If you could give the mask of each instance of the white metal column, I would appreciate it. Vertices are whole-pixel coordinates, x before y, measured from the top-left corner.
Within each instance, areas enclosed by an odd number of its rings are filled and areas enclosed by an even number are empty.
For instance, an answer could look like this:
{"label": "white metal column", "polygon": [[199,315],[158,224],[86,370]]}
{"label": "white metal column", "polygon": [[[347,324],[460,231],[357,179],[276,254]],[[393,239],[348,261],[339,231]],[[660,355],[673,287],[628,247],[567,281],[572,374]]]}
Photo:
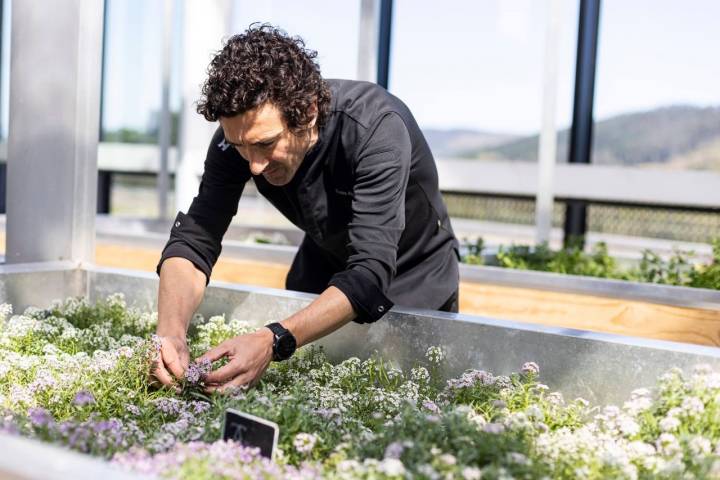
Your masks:
{"label": "white metal column", "polygon": [[377,82],[378,47],[380,4],[379,0],[361,0],[360,7],[360,17],[358,51],[358,61],[357,80],[373,82]]}
{"label": "white metal column", "polygon": [[198,191],[199,181],[208,146],[214,132],[218,125],[207,121],[196,112],[196,102],[200,99],[201,87],[206,78],[206,71],[213,53],[221,49],[223,37],[229,32],[232,15],[232,2],[225,0],[187,2],[184,7],[183,32],[184,37],[182,82],[183,102],[180,123],[180,153],[176,173],[176,209],[186,212]]}
{"label": "white metal column", "polygon": [[162,57],[162,91],[159,127],[159,139],[160,161],[157,179],[158,203],[159,218],[165,220],[168,216],[168,206],[169,174],[168,167],[169,153],[171,140],[172,120],[170,108],[170,83],[173,45],[174,9],[175,0],[164,0],[163,42]]}
{"label": "white metal column", "polygon": [[97,193],[97,146],[98,142],[103,18],[103,2],[96,0],[22,0],[12,4],[7,205],[7,236],[6,261],[10,263],[61,260],[92,262],[94,257],[96,197]]}
{"label": "white metal column", "polygon": [[552,225],[554,198],[553,194],[557,144],[556,109],[558,57],[558,40],[560,28],[560,0],[547,0],[547,5],[544,70],[542,108],[542,122],[539,145],[538,189],[536,199],[536,243],[549,242]]}

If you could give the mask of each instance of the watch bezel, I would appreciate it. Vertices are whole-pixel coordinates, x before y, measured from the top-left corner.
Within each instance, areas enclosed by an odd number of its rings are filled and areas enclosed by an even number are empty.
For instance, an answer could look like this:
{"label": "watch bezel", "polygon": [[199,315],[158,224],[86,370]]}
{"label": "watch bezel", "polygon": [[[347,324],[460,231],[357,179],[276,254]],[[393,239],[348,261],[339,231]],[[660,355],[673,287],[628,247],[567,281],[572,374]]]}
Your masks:
{"label": "watch bezel", "polygon": [[273,353],[277,360],[287,360],[293,355],[297,347],[297,342],[293,335],[289,332],[285,332],[280,335],[276,335],[274,344]]}

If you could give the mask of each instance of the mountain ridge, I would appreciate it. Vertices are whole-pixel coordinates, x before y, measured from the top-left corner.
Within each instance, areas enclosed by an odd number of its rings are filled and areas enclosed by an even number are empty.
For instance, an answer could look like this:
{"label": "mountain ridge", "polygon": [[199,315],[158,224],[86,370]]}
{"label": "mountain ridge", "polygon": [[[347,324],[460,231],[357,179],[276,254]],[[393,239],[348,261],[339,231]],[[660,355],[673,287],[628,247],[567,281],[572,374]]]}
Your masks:
{"label": "mountain ridge", "polygon": [[[592,163],[602,165],[653,166],[661,165],[665,168],[676,169],[705,169],[720,170],[720,106],[698,107],[687,105],[674,105],[645,111],[624,113],[594,123]],[[539,134],[521,137],[499,133],[477,132],[476,144],[472,143],[473,130],[445,131],[429,130],[428,141],[438,157],[472,158],[482,160],[537,161]],[[557,162],[567,162],[569,146],[569,129],[558,131]]]}

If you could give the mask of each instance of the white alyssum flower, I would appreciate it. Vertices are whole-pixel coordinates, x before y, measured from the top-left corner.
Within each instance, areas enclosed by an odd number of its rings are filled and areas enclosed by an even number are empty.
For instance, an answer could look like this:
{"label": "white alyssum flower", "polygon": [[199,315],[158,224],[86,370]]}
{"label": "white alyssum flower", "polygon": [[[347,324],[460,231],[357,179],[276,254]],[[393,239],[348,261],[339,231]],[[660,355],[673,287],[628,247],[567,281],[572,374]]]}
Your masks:
{"label": "white alyssum flower", "polygon": [[298,452],[302,454],[306,454],[310,453],[313,449],[318,439],[315,435],[307,433],[299,433],[294,436],[293,445]]}
{"label": "white alyssum flower", "polygon": [[527,418],[534,421],[544,420],[545,415],[542,409],[536,405],[530,405],[525,411]]}
{"label": "white alyssum flower", "polygon": [[398,476],[402,476],[405,474],[406,470],[403,462],[398,459],[392,458],[384,458],[378,465],[378,471],[386,475],[391,477]]}
{"label": "white alyssum flower", "polygon": [[455,456],[446,452],[438,457],[438,460],[443,464],[447,466],[452,466],[457,464],[457,460]]}
{"label": "white alyssum flower", "polygon": [[706,455],[710,454],[712,450],[712,446],[710,441],[702,436],[696,435],[691,438],[687,443],[688,448],[692,454],[697,457]]}
{"label": "white alyssum flower", "polygon": [[673,416],[667,416],[660,420],[659,425],[660,429],[664,432],[673,432],[677,430],[681,424],[680,420]]}
{"label": "white alyssum flower", "polygon": [[694,418],[700,415],[704,412],[704,405],[703,401],[696,397],[688,397],[683,400],[681,407],[684,415],[690,418]]}
{"label": "white alyssum flower", "polygon": [[440,364],[444,360],[445,356],[445,352],[442,347],[436,346],[430,346],[427,350],[425,355],[429,362],[436,365]]}
{"label": "white alyssum flower", "polygon": [[507,455],[508,462],[512,464],[523,465],[525,466],[530,465],[531,461],[527,456],[521,453],[517,452],[509,452]]}
{"label": "white alyssum flower", "polygon": [[673,434],[667,433],[662,433],[659,437],[656,443],[657,450],[662,454],[666,456],[673,456],[681,452],[682,449],[677,439]]}
{"label": "white alyssum flower", "polygon": [[480,480],[482,476],[481,470],[475,467],[464,467],[461,472],[462,478],[465,480]]}
{"label": "white alyssum flower", "polygon": [[631,418],[626,416],[622,416],[618,421],[618,426],[620,431],[624,436],[629,437],[633,436],[639,433],[640,429],[640,425],[636,421]]}
{"label": "white alyssum flower", "polygon": [[6,319],[12,315],[13,309],[12,305],[7,303],[2,303],[4,304],[0,304],[0,322],[2,322]]}

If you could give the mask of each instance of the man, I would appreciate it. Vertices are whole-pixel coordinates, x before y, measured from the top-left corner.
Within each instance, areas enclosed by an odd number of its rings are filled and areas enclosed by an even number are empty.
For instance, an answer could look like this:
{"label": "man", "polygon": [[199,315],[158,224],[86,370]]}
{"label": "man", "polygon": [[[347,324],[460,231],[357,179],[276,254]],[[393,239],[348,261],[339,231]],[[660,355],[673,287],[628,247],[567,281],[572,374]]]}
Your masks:
{"label": "man", "polygon": [[213,361],[226,356],[230,362],[207,376],[210,391],[254,383],[260,378],[272,359],[285,360],[299,347],[327,335],[352,320],[362,323],[377,321],[396,303],[403,306],[458,311],[458,247],[438,187],[437,171],[429,148],[407,106],[374,83],[321,79],[315,52],[305,49],[303,41],[265,24],[230,38],[210,64],[197,111],[210,121],[219,121],[220,126],[210,144],[199,191],[186,215],[179,212],[158,266],[160,278],[157,332],[162,341],[159,360],[153,374],[164,384],[172,385],[172,375],[181,378],[188,363],[186,332],[190,318],[200,304],[213,267],[221,250],[221,240],[237,208],[245,183],[252,178],[259,192],[306,234],[287,277],[287,289],[321,294],[310,305],[279,323],[226,341],[204,354],[200,359]]}

